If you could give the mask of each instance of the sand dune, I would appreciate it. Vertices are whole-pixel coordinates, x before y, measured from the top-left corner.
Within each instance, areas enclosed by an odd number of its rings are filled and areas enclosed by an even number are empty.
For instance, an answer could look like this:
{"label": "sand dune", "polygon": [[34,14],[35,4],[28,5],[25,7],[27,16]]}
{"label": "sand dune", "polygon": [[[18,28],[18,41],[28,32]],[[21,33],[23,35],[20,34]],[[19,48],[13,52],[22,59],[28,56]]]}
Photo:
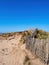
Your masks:
{"label": "sand dune", "polygon": [[[4,39],[0,40],[0,65],[30,65],[28,64],[33,65],[45,65],[38,59],[40,58],[38,58],[33,54],[29,51],[25,49],[25,44],[22,44],[20,47],[19,43],[20,45],[20,40],[22,36],[23,35],[15,35],[14,39],[12,36],[8,38],[3,40]],[[26,63],[25,59],[27,56],[29,59],[29,61],[28,59]]]}

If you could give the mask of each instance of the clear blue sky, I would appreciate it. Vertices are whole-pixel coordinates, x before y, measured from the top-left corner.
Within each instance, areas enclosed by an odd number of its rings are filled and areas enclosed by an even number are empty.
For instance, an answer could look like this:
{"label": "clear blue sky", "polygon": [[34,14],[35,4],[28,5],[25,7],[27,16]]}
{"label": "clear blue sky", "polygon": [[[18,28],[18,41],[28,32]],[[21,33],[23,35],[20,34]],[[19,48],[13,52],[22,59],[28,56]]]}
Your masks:
{"label": "clear blue sky", "polygon": [[19,31],[30,29],[35,28],[43,29],[47,31],[49,31],[49,0],[0,0],[0,32],[6,32]]}

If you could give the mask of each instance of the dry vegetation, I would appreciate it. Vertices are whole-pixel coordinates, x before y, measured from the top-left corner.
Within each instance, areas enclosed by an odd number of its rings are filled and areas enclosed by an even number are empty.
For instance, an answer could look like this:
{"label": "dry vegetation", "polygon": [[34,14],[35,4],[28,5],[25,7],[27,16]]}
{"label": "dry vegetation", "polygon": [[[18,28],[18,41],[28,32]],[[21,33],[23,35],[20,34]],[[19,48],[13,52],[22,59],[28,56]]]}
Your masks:
{"label": "dry vegetation", "polygon": [[26,39],[26,38],[28,35],[32,35],[33,30],[32,32],[32,30],[30,30],[22,32],[22,36],[20,41],[23,45],[25,43]]}
{"label": "dry vegetation", "polygon": [[[33,32],[33,30],[29,30],[27,31],[17,32],[5,33],[1,34],[0,37],[1,38],[6,38],[7,40],[8,37],[15,36],[17,33],[17,35],[21,34],[22,36],[21,40],[19,41],[24,44],[27,36],[30,35],[31,36]],[[36,38],[42,39],[46,39],[49,38],[49,32],[44,31],[42,30],[38,30],[37,28],[37,33],[35,37]]]}
{"label": "dry vegetation", "polygon": [[30,58],[27,56],[25,56],[24,65],[31,65],[29,61],[30,61]]}

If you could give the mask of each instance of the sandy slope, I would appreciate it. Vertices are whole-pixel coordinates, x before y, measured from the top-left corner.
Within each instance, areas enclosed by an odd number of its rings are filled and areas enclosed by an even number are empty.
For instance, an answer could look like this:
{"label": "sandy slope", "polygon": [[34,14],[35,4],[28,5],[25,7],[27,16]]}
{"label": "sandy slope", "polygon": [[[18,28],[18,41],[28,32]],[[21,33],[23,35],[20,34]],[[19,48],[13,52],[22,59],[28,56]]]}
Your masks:
{"label": "sandy slope", "polygon": [[27,56],[31,59],[28,61],[27,61],[25,65],[28,65],[28,62],[31,62],[31,65],[45,65],[38,59],[40,58],[35,58],[37,57],[33,54],[31,54],[31,52],[25,49],[25,44],[24,44],[21,46],[19,45],[21,37],[23,36],[21,35],[17,35],[13,38],[11,37],[6,40],[7,39],[1,40],[0,41],[0,65],[24,65],[24,61],[26,56]]}

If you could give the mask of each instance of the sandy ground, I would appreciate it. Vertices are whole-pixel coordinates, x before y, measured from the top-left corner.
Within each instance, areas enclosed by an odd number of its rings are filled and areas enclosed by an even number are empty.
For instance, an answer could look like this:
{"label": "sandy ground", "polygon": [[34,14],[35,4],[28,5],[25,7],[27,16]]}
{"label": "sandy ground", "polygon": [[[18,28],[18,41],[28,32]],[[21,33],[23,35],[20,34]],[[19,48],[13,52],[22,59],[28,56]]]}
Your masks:
{"label": "sandy ground", "polygon": [[[31,52],[25,49],[25,45],[24,43],[21,47],[19,46],[20,40],[22,36],[23,35],[19,35],[17,36],[16,34],[15,38],[11,39],[11,37],[6,40],[7,39],[1,40],[0,41],[0,65],[25,65],[23,64],[24,62],[25,56],[27,55],[30,59],[31,65],[45,65],[38,59],[40,58],[35,58],[37,57],[33,54],[31,54]],[[28,65],[27,62],[26,65]]]}

